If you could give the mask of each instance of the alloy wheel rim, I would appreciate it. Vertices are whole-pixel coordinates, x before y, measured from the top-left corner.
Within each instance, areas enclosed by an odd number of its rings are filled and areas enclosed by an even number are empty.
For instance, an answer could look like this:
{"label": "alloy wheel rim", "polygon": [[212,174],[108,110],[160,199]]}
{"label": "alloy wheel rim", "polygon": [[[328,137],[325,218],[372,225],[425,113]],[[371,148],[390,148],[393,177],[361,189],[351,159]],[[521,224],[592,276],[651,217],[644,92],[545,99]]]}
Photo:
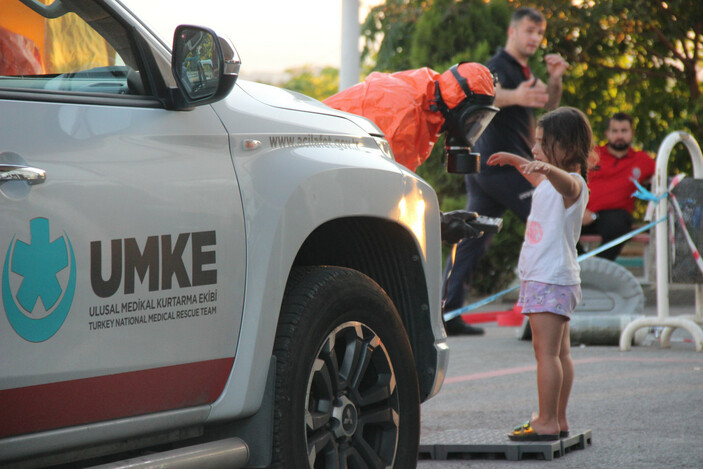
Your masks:
{"label": "alloy wheel rim", "polygon": [[341,324],[328,334],[316,356],[308,380],[305,413],[305,438],[310,468],[381,468],[392,467],[398,448],[399,420],[399,398],[394,370],[385,345],[373,330],[360,322],[352,321]]}

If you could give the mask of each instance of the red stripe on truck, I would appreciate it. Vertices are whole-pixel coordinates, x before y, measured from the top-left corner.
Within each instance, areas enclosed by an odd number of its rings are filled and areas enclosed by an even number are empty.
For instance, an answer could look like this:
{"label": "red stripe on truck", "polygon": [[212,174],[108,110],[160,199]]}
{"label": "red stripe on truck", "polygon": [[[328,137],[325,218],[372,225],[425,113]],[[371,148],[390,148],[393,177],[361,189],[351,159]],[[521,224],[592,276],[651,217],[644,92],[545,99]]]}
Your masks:
{"label": "red stripe on truck", "polygon": [[96,377],[3,390],[0,390],[0,437],[27,433],[138,415],[211,403],[217,399],[223,390],[233,364],[233,358],[220,359]]}

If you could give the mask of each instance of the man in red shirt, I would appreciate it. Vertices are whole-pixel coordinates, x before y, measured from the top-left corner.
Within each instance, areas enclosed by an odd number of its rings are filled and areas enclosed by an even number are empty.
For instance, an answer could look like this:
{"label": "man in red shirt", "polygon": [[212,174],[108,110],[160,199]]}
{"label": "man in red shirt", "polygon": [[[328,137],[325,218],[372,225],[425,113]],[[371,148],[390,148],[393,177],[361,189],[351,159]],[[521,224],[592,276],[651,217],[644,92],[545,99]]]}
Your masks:
{"label": "man in red shirt", "polygon": [[[610,118],[606,132],[607,144],[594,148],[599,157],[599,163],[588,172],[588,186],[591,192],[589,202],[583,218],[582,234],[596,234],[601,236],[604,244],[631,231],[634,202],[633,194],[637,189],[632,179],[636,180],[641,184],[648,183],[655,171],[655,161],[647,152],[633,149],[631,145],[634,138],[633,117],[623,112],[618,112]],[[599,257],[615,260],[622,250],[622,243],[599,254]]]}

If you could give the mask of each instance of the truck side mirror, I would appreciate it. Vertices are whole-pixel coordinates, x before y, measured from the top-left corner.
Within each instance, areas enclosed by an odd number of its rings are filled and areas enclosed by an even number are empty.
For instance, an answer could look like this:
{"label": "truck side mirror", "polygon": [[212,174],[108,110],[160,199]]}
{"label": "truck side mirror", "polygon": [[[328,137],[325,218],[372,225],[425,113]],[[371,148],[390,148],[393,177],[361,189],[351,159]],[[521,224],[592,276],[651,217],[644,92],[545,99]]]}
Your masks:
{"label": "truck side mirror", "polygon": [[172,71],[177,84],[179,93],[174,94],[174,107],[178,109],[184,109],[199,105],[215,102],[227,96],[235,85],[241,63],[235,49],[227,39],[219,37],[215,32],[207,28],[189,25],[181,25],[176,28],[174,35],[172,63]]}

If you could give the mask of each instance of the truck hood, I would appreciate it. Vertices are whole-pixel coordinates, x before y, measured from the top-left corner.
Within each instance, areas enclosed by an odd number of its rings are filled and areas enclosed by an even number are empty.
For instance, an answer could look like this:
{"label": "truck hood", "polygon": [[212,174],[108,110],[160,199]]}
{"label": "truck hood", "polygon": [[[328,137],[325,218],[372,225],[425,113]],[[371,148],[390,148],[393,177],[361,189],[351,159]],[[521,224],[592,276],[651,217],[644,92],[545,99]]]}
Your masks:
{"label": "truck hood", "polygon": [[302,94],[274,86],[243,80],[238,80],[237,85],[245,92],[258,101],[269,106],[284,109],[307,112],[339,117],[349,120],[355,124],[368,134],[376,136],[384,136],[383,132],[370,120],[361,116],[340,111],[329,107],[319,101]]}

